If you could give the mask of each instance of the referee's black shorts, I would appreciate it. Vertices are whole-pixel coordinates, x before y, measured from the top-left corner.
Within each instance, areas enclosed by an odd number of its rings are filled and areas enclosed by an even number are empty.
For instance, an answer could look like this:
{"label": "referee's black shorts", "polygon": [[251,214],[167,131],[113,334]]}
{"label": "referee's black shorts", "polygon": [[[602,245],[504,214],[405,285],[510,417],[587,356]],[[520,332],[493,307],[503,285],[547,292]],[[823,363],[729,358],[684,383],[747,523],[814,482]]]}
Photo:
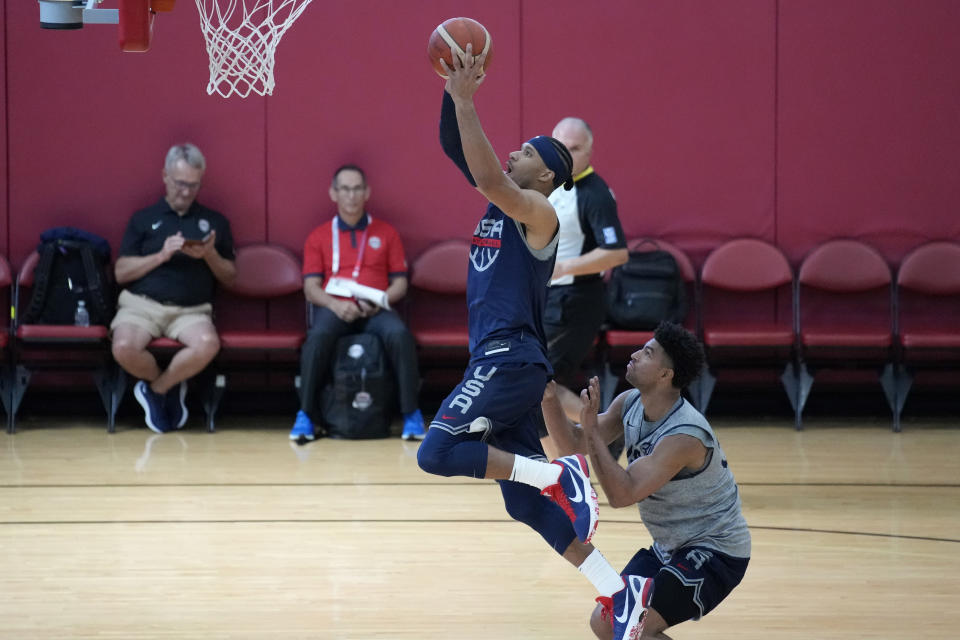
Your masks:
{"label": "referee's black shorts", "polygon": [[580,370],[606,317],[605,282],[598,278],[566,285],[548,287],[544,317],[544,327],[547,340],[548,357],[554,369],[555,377],[559,384],[569,387],[580,383]]}

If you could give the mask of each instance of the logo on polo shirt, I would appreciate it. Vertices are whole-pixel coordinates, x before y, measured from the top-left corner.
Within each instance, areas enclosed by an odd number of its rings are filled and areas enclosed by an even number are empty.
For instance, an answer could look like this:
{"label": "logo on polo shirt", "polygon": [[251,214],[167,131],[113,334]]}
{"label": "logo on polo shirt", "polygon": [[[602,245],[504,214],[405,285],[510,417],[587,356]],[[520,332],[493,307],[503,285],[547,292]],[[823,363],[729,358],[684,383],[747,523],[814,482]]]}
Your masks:
{"label": "logo on polo shirt", "polygon": [[211,225],[207,219],[201,218],[198,222],[198,227],[201,233],[205,234],[210,231]]}
{"label": "logo on polo shirt", "polygon": [[615,227],[604,227],[602,230],[605,244],[613,244],[617,242],[617,235]]}
{"label": "logo on polo shirt", "polygon": [[382,246],[382,242],[380,238],[376,236],[371,236],[368,241],[368,244],[372,249],[377,250]]}

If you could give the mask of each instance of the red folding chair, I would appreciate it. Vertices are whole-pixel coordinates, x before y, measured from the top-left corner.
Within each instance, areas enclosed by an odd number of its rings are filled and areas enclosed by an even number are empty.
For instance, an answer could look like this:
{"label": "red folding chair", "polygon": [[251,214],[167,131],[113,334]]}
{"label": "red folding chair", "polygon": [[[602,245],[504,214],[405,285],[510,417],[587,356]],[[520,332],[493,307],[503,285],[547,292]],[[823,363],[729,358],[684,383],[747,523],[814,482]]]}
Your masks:
{"label": "red folding chair", "polygon": [[725,242],[709,254],[701,270],[699,297],[699,323],[707,356],[707,368],[701,376],[697,404],[700,411],[705,413],[716,382],[716,371],[726,368],[734,368],[744,371],[768,370],[783,367],[782,384],[794,403],[792,376],[795,340],[792,303],[793,271],[785,256],[776,246],[760,239],[743,238]]}
{"label": "red folding chair", "polygon": [[838,381],[847,385],[861,373],[879,369],[880,382],[894,417],[894,430],[900,430],[895,410],[896,386],[893,358],[893,284],[890,267],[878,250],[857,240],[840,239],[829,241],[817,247],[805,257],[799,269],[794,299],[795,321],[799,338],[794,396],[796,400],[795,415],[797,429],[802,428],[802,414],[816,375],[821,371],[841,374]]}
{"label": "red folding chair", "polygon": [[453,239],[440,242],[427,249],[412,262],[410,286],[406,308],[408,326],[416,341],[422,372],[426,374],[445,374],[436,385],[456,383],[469,360],[469,337],[466,292],[471,245],[465,240]]}
{"label": "red folding chair", "polygon": [[243,373],[262,375],[281,370],[291,378],[291,387],[296,388],[299,366],[299,351],[305,337],[305,315],[299,314],[271,313],[271,307],[289,301],[288,308],[302,310],[302,270],[300,261],[293,252],[282,246],[266,243],[257,243],[237,248],[235,258],[237,274],[233,283],[222,291],[217,303],[216,323],[221,345],[220,351],[210,367],[214,384],[203,398],[208,431],[215,431],[215,417],[224,393],[231,377]]}
{"label": "red folding chair", "polygon": [[107,325],[78,326],[70,325],[29,324],[22,323],[22,311],[29,302],[39,255],[35,250],[27,257],[17,276],[14,292],[14,339],[11,371],[6,380],[8,387],[4,394],[9,394],[7,429],[9,433],[14,433],[17,413],[35,372],[67,377],[71,383],[77,374],[91,373],[107,415],[108,431],[113,431],[116,413],[121,397],[116,393],[118,376],[123,375],[110,356]]}
{"label": "red folding chair", "polygon": [[949,241],[936,241],[917,247],[904,258],[898,271],[896,280],[897,342],[900,352],[896,379],[898,383],[895,410],[898,423],[916,374],[930,373],[939,378],[948,378],[955,373],[960,363],[960,326],[957,321],[960,316],[960,243]]}

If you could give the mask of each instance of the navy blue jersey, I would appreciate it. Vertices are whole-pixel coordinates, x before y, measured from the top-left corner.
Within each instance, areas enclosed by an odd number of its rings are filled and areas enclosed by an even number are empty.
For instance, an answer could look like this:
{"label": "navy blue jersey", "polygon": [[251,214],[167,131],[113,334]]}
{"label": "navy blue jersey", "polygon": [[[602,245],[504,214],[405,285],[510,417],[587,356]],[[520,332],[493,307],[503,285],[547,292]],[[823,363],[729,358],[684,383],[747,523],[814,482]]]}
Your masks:
{"label": "navy blue jersey", "polygon": [[[542,365],[550,377],[553,373],[546,351],[546,341],[543,322],[547,285],[553,272],[559,235],[555,234],[550,243],[542,249],[534,250],[527,244],[523,227],[491,203],[476,228],[472,241],[467,288],[469,343],[472,364],[481,364],[474,361],[492,359],[495,363],[520,362]],[[439,131],[441,146],[446,154],[463,173],[472,186],[477,187],[463,152],[453,101],[449,93],[444,90]]]}
{"label": "navy blue jersey", "polygon": [[522,225],[509,217],[493,204],[489,204],[473,235],[467,286],[471,359],[492,358],[499,362],[522,362],[543,364],[552,375],[546,352],[546,343],[542,320],[545,303],[547,284],[553,272],[558,236],[542,249],[534,250],[527,243]]}

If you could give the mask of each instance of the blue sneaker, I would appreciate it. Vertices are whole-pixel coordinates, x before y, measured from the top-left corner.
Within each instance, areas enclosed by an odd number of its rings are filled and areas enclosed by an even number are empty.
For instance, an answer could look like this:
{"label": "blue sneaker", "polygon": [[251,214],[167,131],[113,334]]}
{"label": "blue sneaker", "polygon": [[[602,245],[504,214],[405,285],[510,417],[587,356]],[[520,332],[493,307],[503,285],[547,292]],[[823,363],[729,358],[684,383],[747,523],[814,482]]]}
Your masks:
{"label": "blue sneaker", "polygon": [[596,531],[599,515],[599,505],[597,495],[590,482],[587,462],[582,454],[557,458],[553,463],[563,467],[557,483],[543,489],[542,494],[549,498],[561,507],[573,523],[577,537],[584,543],[588,543]]}
{"label": "blue sneaker", "polygon": [[424,440],[426,433],[424,425],[424,420],[420,408],[404,416],[404,424],[402,434],[402,440]]}
{"label": "blue sneaker", "polygon": [[170,425],[174,429],[181,429],[186,422],[189,414],[185,403],[185,399],[187,391],[187,385],[186,381],[182,381],[176,386],[171,388],[167,393],[165,397],[166,410]]}
{"label": "blue sneaker", "polygon": [[166,412],[165,396],[152,391],[146,381],[140,380],[134,385],[134,396],[145,411],[145,421],[148,428],[157,433],[163,433],[168,432],[171,428]]}
{"label": "blue sneaker", "polygon": [[596,599],[605,609],[603,617],[609,616],[614,630],[613,640],[637,640],[642,636],[644,621],[647,607],[652,596],[654,583],[653,579],[632,575],[624,576],[624,587],[610,598],[602,597]]}
{"label": "blue sneaker", "polygon": [[315,437],[314,426],[309,416],[304,411],[300,410],[296,416],[294,424],[289,435],[290,440],[298,440],[302,438],[306,440],[313,440]]}

